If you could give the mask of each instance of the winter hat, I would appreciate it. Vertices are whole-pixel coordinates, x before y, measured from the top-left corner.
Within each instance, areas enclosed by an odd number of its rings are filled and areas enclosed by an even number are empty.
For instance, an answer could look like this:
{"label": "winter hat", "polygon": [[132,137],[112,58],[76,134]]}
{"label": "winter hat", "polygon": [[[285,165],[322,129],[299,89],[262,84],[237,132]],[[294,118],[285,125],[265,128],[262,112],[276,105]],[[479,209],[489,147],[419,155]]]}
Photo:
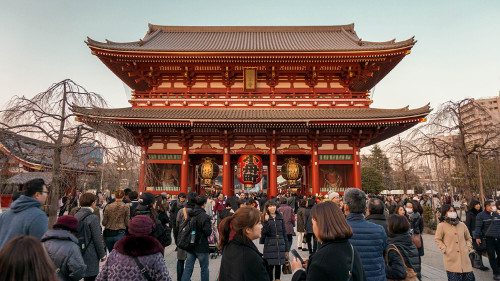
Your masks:
{"label": "winter hat", "polygon": [[149,216],[145,215],[137,215],[132,218],[129,223],[128,227],[128,231],[130,234],[137,235],[149,235],[154,231],[155,225],[151,218]]}
{"label": "winter hat", "polygon": [[340,197],[339,193],[338,193],[334,191],[329,191],[327,197],[327,198],[331,200],[332,199],[338,197]]}
{"label": "winter hat", "polygon": [[65,215],[60,217],[59,217],[56,222],[53,226],[53,228],[61,228],[74,232],[78,232],[78,220],[76,217],[69,215]]}
{"label": "winter hat", "polygon": [[142,205],[144,205],[148,206],[153,204],[155,199],[155,198],[154,194],[148,192],[144,192],[140,197],[141,201],[140,201]]}

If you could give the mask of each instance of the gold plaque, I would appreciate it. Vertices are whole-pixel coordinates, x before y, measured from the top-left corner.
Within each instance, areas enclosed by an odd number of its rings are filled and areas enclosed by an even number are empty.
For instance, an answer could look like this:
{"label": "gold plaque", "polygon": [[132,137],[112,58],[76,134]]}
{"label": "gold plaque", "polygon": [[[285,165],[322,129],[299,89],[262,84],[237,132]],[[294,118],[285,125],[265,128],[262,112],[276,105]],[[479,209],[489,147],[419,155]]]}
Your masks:
{"label": "gold plaque", "polygon": [[251,68],[244,68],[243,74],[244,86],[244,91],[247,92],[256,91],[257,89],[257,68],[253,67]]}

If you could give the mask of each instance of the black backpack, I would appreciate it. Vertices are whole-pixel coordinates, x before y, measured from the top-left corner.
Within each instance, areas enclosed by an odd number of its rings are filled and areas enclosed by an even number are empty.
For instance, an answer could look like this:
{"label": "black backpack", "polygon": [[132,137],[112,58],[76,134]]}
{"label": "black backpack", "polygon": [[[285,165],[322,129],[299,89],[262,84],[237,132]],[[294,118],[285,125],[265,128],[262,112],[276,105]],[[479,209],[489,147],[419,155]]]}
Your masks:
{"label": "black backpack", "polygon": [[89,213],[81,218],[78,222],[78,232],[77,237],[78,241],[78,245],[80,249],[82,256],[84,255],[88,247],[92,240],[92,236],[91,234],[88,238],[85,222],[84,221],[88,216],[93,215],[93,213]]}
{"label": "black backpack", "polygon": [[[196,220],[192,218],[187,216],[185,209],[183,210],[184,214],[185,220],[181,225],[178,233],[177,240],[177,244],[178,248],[188,251],[192,251],[195,248],[197,239],[196,238],[197,235],[196,230]],[[195,238],[196,239],[192,240],[192,233],[194,231]],[[191,242],[194,241],[193,243]]]}
{"label": "black backpack", "polygon": [[151,235],[153,237],[157,239],[163,247],[166,247],[170,245],[172,241],[171,234],[171,228],[168,227],[163,225],[160,220],[157,220],[155,224],[156,224],[155,229]]}

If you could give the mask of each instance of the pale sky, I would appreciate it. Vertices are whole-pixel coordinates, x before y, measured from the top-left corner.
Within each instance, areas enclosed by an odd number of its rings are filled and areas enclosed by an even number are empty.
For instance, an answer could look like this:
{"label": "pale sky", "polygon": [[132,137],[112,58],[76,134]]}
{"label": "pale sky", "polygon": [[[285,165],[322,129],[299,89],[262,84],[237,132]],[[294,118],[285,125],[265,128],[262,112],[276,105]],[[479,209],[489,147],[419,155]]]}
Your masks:
{"label": "pale sky", "polygon": [[372,90],[374,101],[372,107],[382,108],[419,107],[429,103],[435,108],[442,102],[470,97],[486,97],[499,95],[500,84],[500,0],[464,1],[460,0],[438,1],[393,1],[273,0],[233,1],[223,0],[211,1],[201,0],[125,1],[21,0],[0,0],[0,63],[1,107],[13,95],[32,96],[47,89],[52,84],[70,78],[87,89],[105,97],[112,107],[125,107],[130,105],[127,101],[123,84],[107,67],[94,56],[84,42],[88,36],[99,41],[109,40],[119,42],[136,41],[147,33],[148,23],[163,25],[337,25],[355,23],[355,30],[360,38],[369,41],[406,40],[414,35],[418,42],[408,56]]}

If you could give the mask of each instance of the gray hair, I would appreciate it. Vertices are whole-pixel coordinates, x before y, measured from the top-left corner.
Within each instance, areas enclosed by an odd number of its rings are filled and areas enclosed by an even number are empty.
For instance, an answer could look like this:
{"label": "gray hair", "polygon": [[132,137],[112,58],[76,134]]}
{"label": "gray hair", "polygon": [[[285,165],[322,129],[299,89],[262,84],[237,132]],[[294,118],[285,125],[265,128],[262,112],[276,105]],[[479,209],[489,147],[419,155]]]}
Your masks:
{"label": "gray hair", "polygon": [[344,203],[348,206],[350,214],[351,213],[364,213],[366,209],[366,202],[367,198],[365,193],[361,190],[356,188],[348,188],[344,193]]}

